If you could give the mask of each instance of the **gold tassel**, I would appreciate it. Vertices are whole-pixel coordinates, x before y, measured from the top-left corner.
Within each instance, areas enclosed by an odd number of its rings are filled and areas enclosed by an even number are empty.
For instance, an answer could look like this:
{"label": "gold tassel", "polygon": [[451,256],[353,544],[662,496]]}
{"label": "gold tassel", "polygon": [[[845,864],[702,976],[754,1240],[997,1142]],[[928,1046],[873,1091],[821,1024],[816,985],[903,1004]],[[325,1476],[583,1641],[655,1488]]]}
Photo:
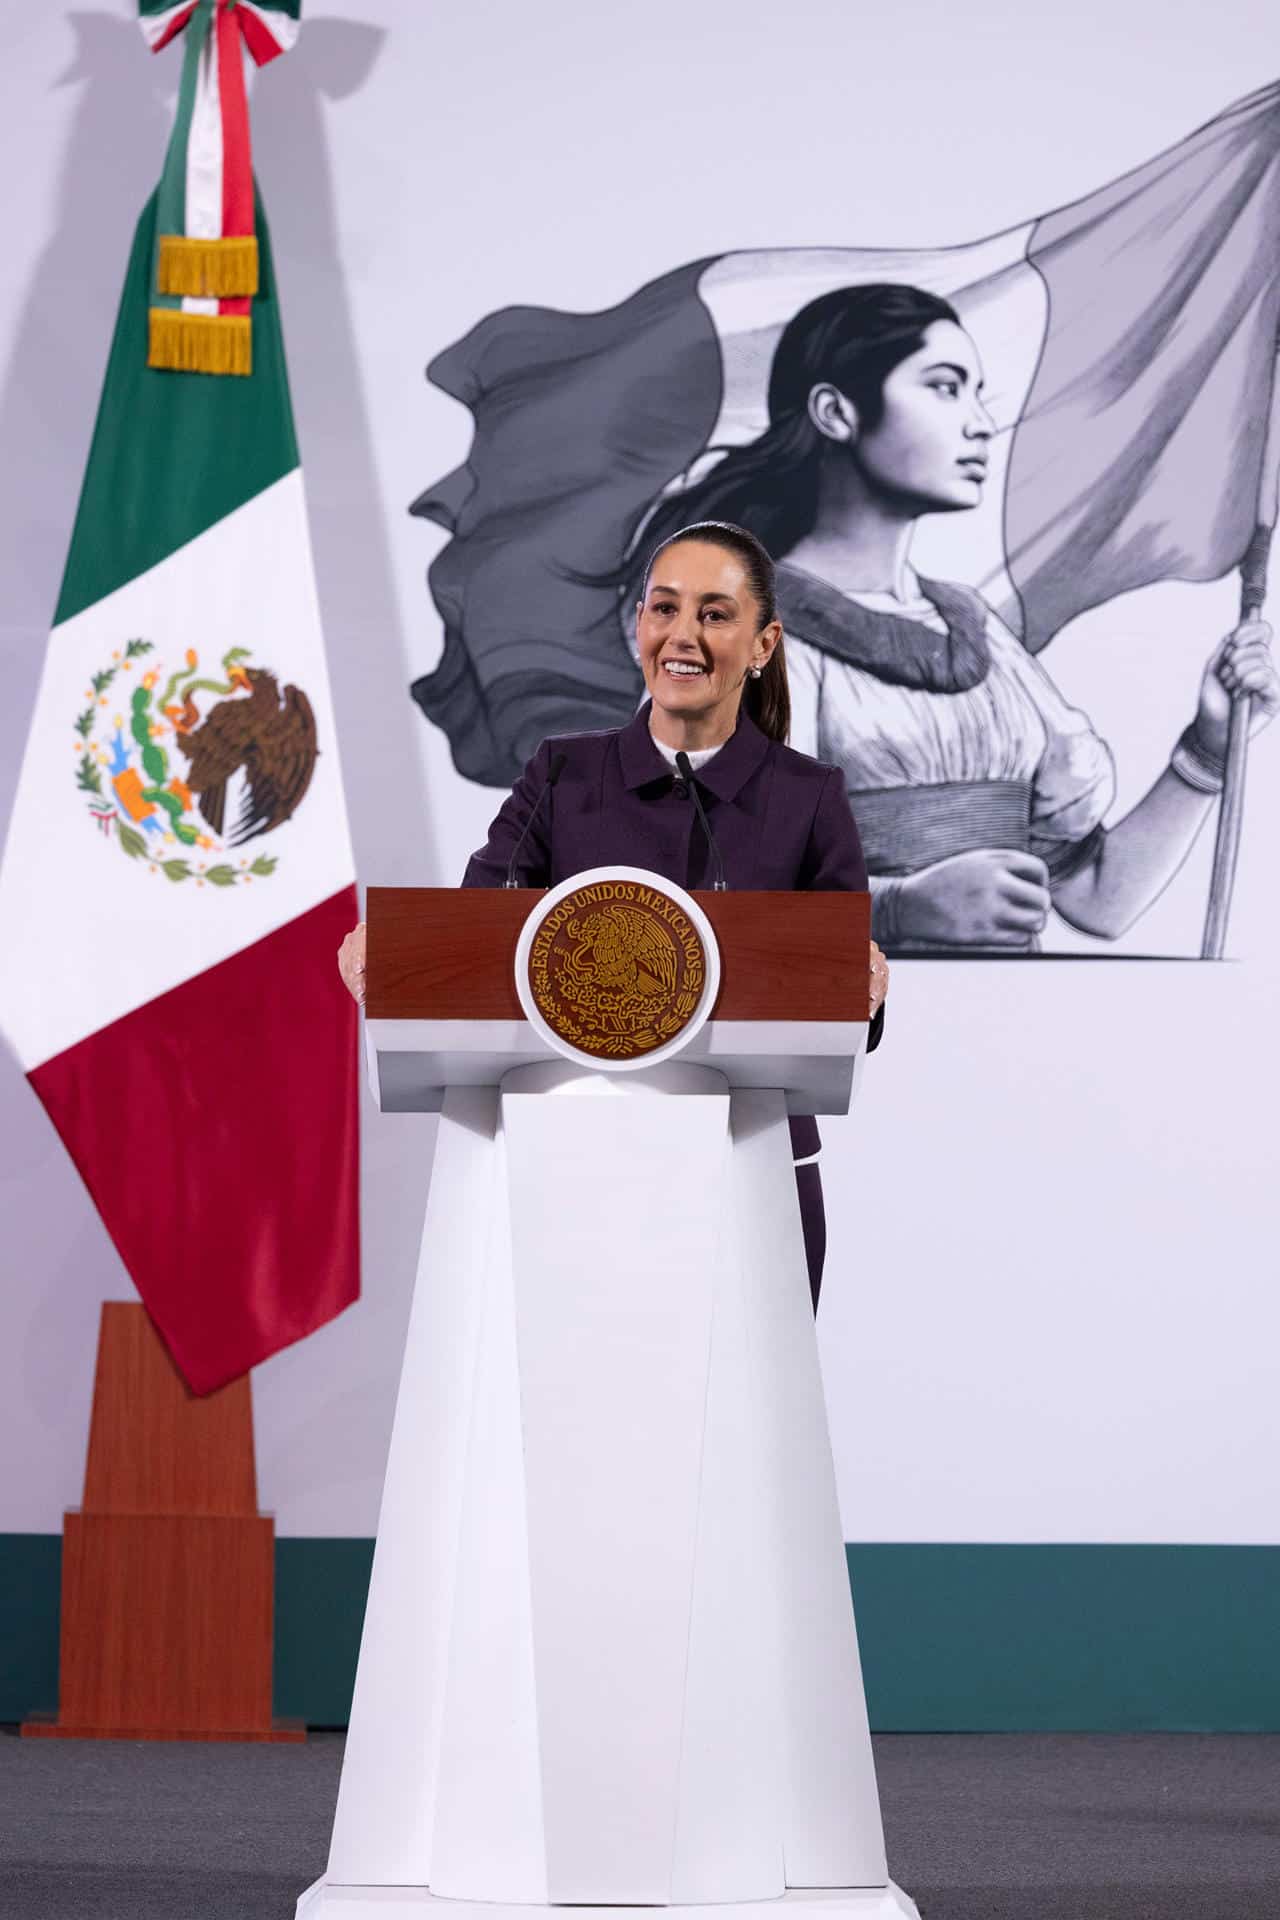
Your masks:
{"label": "gold tassel", "polygon": [[259,284],[258,243],[254,235],[206,239],[167,234],[159,236],[158,291],[181,296],[226,298],[257,295]]}
{"label": "gold tassel", "polygon": [[224,375],[249,375],[252,370],[252,329],[249,315],[208,315],[167,308],[151,308],[148,366],[163,369]]}

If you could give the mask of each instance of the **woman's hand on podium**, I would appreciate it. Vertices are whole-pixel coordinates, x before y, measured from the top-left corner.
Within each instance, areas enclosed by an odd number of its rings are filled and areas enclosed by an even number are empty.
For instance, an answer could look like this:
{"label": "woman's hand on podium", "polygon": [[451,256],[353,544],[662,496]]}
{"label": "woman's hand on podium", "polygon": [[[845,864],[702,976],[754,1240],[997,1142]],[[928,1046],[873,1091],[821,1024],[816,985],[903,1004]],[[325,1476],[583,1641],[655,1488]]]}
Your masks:
{"label": "woman's hand on podium", "polygon": [[337,953],[338,967],[344,984],[358,1004],[363,1005],[366,995],[365,975],[366,971],[366,924],[361,922],[345,937]]}
{"label": "woman's hand on podium", "polygon": [[870,1008],[871,1016],[873,1020],[883,1004],[887,994],[889,982],[889,968],[883,952],[873,940],[870,944]]}

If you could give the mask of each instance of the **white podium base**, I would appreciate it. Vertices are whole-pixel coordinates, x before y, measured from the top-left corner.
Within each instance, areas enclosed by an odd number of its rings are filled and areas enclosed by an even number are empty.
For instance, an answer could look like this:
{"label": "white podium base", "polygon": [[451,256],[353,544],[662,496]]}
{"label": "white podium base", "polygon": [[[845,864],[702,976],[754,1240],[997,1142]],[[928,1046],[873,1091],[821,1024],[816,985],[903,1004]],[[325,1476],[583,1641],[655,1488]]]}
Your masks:
{"label": "white podium base", "polygon": [[640,1074],[605,1076],[550,1061],[509,1075],[502,1090],[450,1090],[440,1126],[327,1875],[297,1911],[352,1919],[481,1904],[514,1916],[565,1904],[593,1913],[626,1904],[748,1914],[778,1904],[893,1920],[914,1912],[889,1883],[782,1093],[735,1091],[707,1067],[674,1060]]}
{"label": "white podium base", "polygon": [[[307,1889],[297,1903],[296,1920],[425,1920],[474,1919],[478,1905],[484,1904],[485,1920],[532,1920],[535,1914],[556,1912],[557,1908],[451,1900],[433,1896],[427,1889],[410,1887],[363,1887],[332,1884],[324,1876]],[[892,1883],[880,1888],[789,1890],[777,1898],[763,1901],[663,1907],[663,1920],[768,1920],[773,1916],[780,1920],[921,1920],[916,1905],[902,1890]],[[573,1906],[573,1920],[619,1920],[619,1908],[605,1906]]]}

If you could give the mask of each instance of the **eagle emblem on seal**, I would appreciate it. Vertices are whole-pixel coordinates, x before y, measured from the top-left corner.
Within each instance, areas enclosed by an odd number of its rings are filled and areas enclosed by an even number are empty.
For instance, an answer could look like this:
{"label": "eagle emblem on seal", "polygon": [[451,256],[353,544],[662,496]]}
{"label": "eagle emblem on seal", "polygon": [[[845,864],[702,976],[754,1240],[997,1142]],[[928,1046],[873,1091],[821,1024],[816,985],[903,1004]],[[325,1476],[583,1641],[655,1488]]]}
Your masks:
{"label": "eagle emblem on seal", "polygon": [[596,884],[584,883],[551,907],[533,937],[528,959],[528,978],[536,1007],[558,1036],[585,1053],[606,1059],[628,1060],[663,1047],[682,1031],[697,1011],[706,981],[706,957],[700,936],[679,904],[647,884],[607,880]]}
{"label": "eagle emblem on seal", "polygon": [[652,914],[629,906],[609,905],[587,916],[580,924],[578,940],[565,956],[562,973],[576,984],[598,988],[627,999],[637,996],[643,1001],[672,994],[676,986],[678,961],[676,947],[665,927]]}

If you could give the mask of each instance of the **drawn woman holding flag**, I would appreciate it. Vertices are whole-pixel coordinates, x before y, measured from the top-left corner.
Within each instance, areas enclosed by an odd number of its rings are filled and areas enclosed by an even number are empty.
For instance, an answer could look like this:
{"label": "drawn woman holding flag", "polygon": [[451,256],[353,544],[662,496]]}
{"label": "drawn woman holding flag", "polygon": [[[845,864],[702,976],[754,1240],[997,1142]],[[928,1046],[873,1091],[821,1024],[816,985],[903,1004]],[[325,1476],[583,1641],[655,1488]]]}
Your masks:
{"label": "drawn woman holding flag", "polygon": [[[776,559],[796,713],[795,744],[843,766],[873,869],[880,943],[907,952],[1029,952],[1054,905],[1076,926],[1109,941],[1133,925],[1166,887],[1215,810],[1219,824],[1202,953],[1221,955],[1242,811],[1244,747],[1280,701],[1260,614],[1280,470],[1280,286],[1274,245],[1280,211],[1280,84],[1259,89],[1142,166],[1022,225],[942,249],[756,246],[686,263],[595,314],[520,305],[491,312],[429,364],[431,382],[472,410],[477,432],[466,461],[428,487],[410,509],[450,533],[428,572],[445,639],[438,663],[411,690],[466,777],[505,787],[545,735],[626,723],[641,690],[628,630],[641,556],[678,525],[714,518],[748,527]],[[1240,624],[1212,652],[1190,722],[1161,777],[1123,819],[1111,821],[1114,775],[1107,747],[1044,671],[1045,649],[1080,616],[1156,583],[1221,581],[1240,570]],[[921,518],[973,511],[957,573],[984,591],[920,575],[912,563]],[[994,436],[974,334],[992,359]]]}
{"label": "drawn woman holding flag", "polygon": [[1214,649],[1204,672],[1196,711],[1159,779],[1122,820],[1102,827],[1115,790],[1111,754],[1084,714],[1066,703],[1043,668],[975,590],[917,575],[909,560],[913,533],[922,515],[972,510],[982,499],[995,425],[983,401],[983,370],[973,341],[948,302],[910,285],[883,283],[840,288],[808,303],[784,328],[771,363],[766,431],[723,455],[707,476],[661,502],[640,531],[636,550],[645,552],[689,520],[724,520],[749,528],[775,556],[793,704],[792,745],[843,768],[872,876],[876,937],[887,951],[1032,951],[1052,906],[1077,929],[1116,939],[1152,904],[1181,866],[1221,790],[1232,696],[1250,695],[1255,732],[1280,709],[1280,689],[1265,621],[1248,619]]}

